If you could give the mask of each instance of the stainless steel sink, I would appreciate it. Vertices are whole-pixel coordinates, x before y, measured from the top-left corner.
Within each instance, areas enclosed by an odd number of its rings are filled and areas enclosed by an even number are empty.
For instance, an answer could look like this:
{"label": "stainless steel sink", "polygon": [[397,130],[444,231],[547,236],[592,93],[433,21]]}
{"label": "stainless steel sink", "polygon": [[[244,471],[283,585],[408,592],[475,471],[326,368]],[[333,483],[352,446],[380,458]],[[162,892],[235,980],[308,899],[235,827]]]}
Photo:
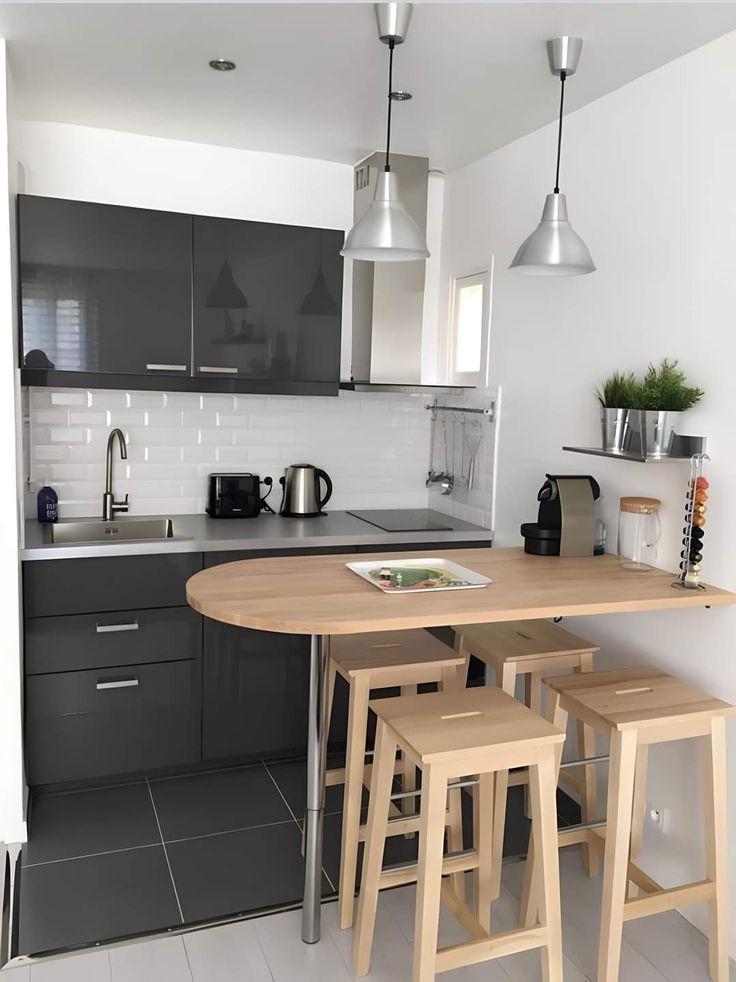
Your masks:
{"label": "stainless steel sink", "polygon": [[51,525],[51,538],[53,543],[110,542],[125,540],[158,539],[172,538],[174,534],[173,522],[172,518],[136,518],[132,517],[108,522],[96,520],[69,521]]}

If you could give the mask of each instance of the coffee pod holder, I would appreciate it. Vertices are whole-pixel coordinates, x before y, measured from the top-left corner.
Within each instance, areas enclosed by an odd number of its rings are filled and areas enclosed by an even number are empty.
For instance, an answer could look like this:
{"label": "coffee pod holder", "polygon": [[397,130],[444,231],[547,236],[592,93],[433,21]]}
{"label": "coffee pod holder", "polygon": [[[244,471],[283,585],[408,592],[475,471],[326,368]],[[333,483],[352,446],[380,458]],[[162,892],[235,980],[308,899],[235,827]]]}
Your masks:
{"label": "coffee pod holder", "polygon": [[686,496],[682,548],[680,556],[680,571],[678,579],[673,585],[678,588],[691,590],[704,589],[700,582],[700,573],[707,518],[708,494],[709,484],[705,475],[706,464],[710,459],[706,453],[696,453],[690,459],[690,472]]}

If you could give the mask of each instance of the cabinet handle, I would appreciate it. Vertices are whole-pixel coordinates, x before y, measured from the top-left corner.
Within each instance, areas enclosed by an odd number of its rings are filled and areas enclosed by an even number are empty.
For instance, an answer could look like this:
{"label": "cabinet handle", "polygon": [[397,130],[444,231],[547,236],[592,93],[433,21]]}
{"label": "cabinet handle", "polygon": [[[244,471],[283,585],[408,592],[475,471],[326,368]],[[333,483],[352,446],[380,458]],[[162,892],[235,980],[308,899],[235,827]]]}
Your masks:
{"label": "cabinet handle", "polygon": [[116,633],[132,631],[139,631],[139,625],[137,621],[129,623],[114,624],[106,625],[96,624],[96,633]]}
{"label": "cabinet handle", "polygon": [[201,373],[230,374],[238,374],[239,369],[236,367],[228,367],[198,366],[197,370]]}
{"label": "cabinet handle", "polygon": [[152,363],[150,364],[146,364],[146,369],[150,371],[187,371],[187,365],[169,364],[162,364]]}
{"label": "cabinet handle", "polygon": [[104,690],[129,687],[136,687],[140,684],[138,678],[133,677],[126,679],[121,679],[105,681],[106,680],[98,680],[96,684],[96,690]]}

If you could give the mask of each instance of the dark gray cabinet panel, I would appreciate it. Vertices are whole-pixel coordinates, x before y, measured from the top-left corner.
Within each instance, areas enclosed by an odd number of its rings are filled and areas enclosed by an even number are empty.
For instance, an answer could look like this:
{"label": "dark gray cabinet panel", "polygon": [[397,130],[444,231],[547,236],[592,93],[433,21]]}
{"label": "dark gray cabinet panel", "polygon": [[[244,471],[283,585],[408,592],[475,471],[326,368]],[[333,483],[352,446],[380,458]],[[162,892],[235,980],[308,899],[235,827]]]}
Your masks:
{"label": "dark gray cabinet panel", "polygon": [[23,563],[26,617],[32,617],[128,610],[186,605],[185,586],[187,579],[201,569],[202,555],[198,553],[146,556],[127,556],[39,561]]}
{"label": "dark gray cabinet panel", "polygon": [[193,304],[194,376],[239,379],[339,383],[343,263],[339,253],[343,240],[341,231],[214,218],[194,217]]}
{"label": "dark gray cabinet panel", "polygon": [[465,542],[448,542],[426,543],[389,544],[385,547],[378,545],[360,545],[355,547],[358,553],[371,553],[389,556],[394,553],[410,551],[421,552],[428,556],[435,555],[438,551],[442,552],[451,549],[491,548],[491,538],[487,542],[474,540]]}
{"label": "dark gray cabinet panel", "polygon": [[25,670],[28,675],[200,658],[202,642],[202,619],[189,606],[52,617],[39,617],[27,619],[25,637]]}
{"label": "dark gray cabinet panel", "polygon": [[26,769],[29,785],[77,781],[193,763],[200,760],[200,723],[201,677],[199,660],[31,676],[26,679],[25,730]]}
{"label": "dark gray cabinet panel", "polygon": [[85,202],[21,195],[18,202],[19,257],[23,368],[74,372],[131,374],[160,376],[189,374],[191,343],[191,260],[192,218],[186,215]]}
{"label": "dark gray cabinet panel", "polygon": [[356,550],[352,545],[343,547],[319,547],[315,548],[247,551],[243,550],[239,551],[213,552],[204,554],[204,569],[225,563],[263,558],[296,556],[301,555],[309,555],[354,554]]}
{"label": "dark gray cabinet panel", "polygon": [[203,760],[241,756],[271,756],[306,749],[309,664],[309,637],[267,633],[230,626],[205,618],[203,665]]}

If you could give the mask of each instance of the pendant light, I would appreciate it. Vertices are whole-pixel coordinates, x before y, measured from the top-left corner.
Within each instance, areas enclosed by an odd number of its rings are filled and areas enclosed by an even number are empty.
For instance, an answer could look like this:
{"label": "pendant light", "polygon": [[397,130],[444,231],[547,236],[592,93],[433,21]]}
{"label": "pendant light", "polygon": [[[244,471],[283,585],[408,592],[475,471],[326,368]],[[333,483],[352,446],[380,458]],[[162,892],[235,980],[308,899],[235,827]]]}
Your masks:
{"label": "pendant light", "polygon": [[566,198],[560,191],[559,182],[565,85],[566,79],[574,73],[577,67],[582,47],[582,38],[564,36],[547,40],[547,51],[551,73],[560,78],[561,87],[558,132],[556,172],[554,191],[547,196],[539,225],[519,248],[510,266],[524,273],[534,275],[558,276],[581,275],[595,271],[595,266],[586,245],[569,223]]}
{"label": "pendant light", "polygon": [[406,39],[413,5],[409,3],[374,4],[377,19],[379,38],[389,49],[387,132],[385,163],[384,171],[379,175],[373,202],[368,210],[347,235],[341,254],[347,258],[371,261],[408,261],[426,259],[429,254],[424,234],[401,202],[397,175],[390,169],[391,113],[393,101],[404,101],[411,98],[410,93],[393,91],[393,60],[395,47]]}
{"label": "pendant light", "polygon": [[340,315],[340,309],[329,291],[323,269],[323,241],[322,232],[319,230],[319,267],[312,286],[304,298],[298,310],[298,314],[325,316],[336,316]]}

